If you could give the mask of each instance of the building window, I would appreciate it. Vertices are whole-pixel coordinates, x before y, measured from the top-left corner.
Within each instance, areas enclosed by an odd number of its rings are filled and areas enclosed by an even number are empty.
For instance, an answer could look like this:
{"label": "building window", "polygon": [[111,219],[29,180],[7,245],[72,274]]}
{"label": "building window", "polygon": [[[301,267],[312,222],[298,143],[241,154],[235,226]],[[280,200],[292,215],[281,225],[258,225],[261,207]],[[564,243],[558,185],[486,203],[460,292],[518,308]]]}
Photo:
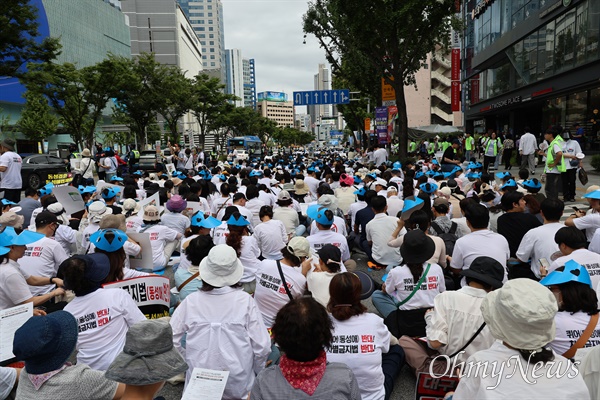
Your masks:
{"label": "building window", "polygon": [[213,27],[209,27],[209,31],[214,31],[214,28]]}
{"label": "building window", "polygon": [[209,41],[211,42],[208,44],[213,45],[215,44],[214,41]]}
{"label": "building window", "polygon": [[214,34],[209,34],[209,38],[214,38]]}
{"label": "building window", "polygon": [[208,24],[212,25],[213,24],[213,20],[208,20]]}
{"label": "building window", "polygon": [[214,60],[215,58],[214,54],[213,56],[212,54],[210,57],[211,60]]}
{"label": "building window", "polygon": [[208,56],[204,55],[203,54],[202,59],[206,60],[208,58],[206,57]]}
{"label": "building window", "polygon": [[198,34],[199,38],[205,38],[205,34]]}
{"label": "building window", "polygon": [[209,52],[214,53],[215,51],[215,49],[214,48],[210,48],[209,51]]}
{"label": "building window", "polygon": [[215,62],[211,62],[211,66],[215,67],[213,66],[215,66]]}
{"label": "building window", "polygon": [[213,17],[213,13],[211,12],[209,12],[207,16],[209,17]]}

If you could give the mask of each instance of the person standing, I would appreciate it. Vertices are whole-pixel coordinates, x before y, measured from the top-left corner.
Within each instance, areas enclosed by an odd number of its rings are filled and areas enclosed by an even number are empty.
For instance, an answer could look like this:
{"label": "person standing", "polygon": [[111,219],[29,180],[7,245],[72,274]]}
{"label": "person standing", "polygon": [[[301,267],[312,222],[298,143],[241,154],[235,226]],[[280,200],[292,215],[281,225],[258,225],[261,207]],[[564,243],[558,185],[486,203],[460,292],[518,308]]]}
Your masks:
{"label": "person standing", "polygon": [[537,141],[534,135],[530,131],[530,127],[525,127],[525,134],[522,135],[519,142],[519,153],[521,156],[521,169],[528,169],[532,175],[535,175],[535,156],[537,145]]}
{"label": "person standing", "polygon": [[469,163],[473,154],[472,154],[475,148],[475,141],[470,132],[467,132],[466,135],[464,143],[465,149],[465,158]]}
{"label": "person standing", "polygon": [[562,136],[564,140],[564,149],[563,158],[565,158],[566,171],[561,174],[562,184],[562,190],[564,202],[575,202],[575,196],[577,175],[576,175],[578,167],[582,167],[582,160],[577,160],[577,154],[582,152],[580,144],[573,136],[572,140],[568,131],[564,131]]}
{"label": "person standing", "polygon": [[22,159],[18,154],[14,152],[15,141],[9,138],[5,138],[0,143],[0,191],[4,191],[4,198],[15,203],[20,202],[20,194],[22,186],[21,167],[22,169]]}
{"label": "person standing", "polygon": [[507,134],[503,143],[503,155],[502,155],[505,165],[505,170],[509,170],[512,168],[511,161],[512,154],[515,146],[514,140],[513,139],[512,134]]}
{"label": "person standing", "polygon": [[484,171],[488,171],[491,162],[493,168],[501,145],[497,137],[495,132],[491,132],[490,137],[485,140],[483,144],[484,160]]}
{"label": "person standing", "polygon": [[546,182],[545,189],[546,197],[550,199],[558,199],[558,191],[561,174],[566,172],[566,166],[565,159],[563,156],[563,149],[564,141],[560,134],[559,129],[552,127],[546,130],[545,139],[549,144],[546,155],[546,162],[544,171],[546,175]]}

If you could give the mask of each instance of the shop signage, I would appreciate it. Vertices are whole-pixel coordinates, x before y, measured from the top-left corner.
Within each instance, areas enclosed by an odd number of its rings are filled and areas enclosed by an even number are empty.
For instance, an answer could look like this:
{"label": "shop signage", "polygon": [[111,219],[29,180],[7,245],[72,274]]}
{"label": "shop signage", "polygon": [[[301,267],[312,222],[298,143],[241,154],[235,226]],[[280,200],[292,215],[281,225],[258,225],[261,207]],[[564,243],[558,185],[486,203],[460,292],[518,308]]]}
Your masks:
{"label": "shop signage", "polygon": [[471,15],[472,19],[476,19],[477,17],[483,13],[484,13],[488,6],[489,6],[495,1],[493,0],[482,0],[477,3],[477,4],[473,10],[472,9]]}
{"label": "shop signage", "polygon": [[473,123],[474,127],[478,127],[481,126],[485,127],[485,120],[483,119],[479,119],[481,120],[475,120]]}
{"label": "shop signage", "polygon": [[452,112],[456,112],[461,111],[460,107],[461,91],[460,85],[460,81],[452,81],[451,84],[451,108]]}
{"label": "shop signage", "polygon": [[500,100],[499,102],[491,104],[492,108],[493,109],[500,108],[520,103],[521,101],[521,96],[517,96],[513,97],[509,97],[508,99]]}

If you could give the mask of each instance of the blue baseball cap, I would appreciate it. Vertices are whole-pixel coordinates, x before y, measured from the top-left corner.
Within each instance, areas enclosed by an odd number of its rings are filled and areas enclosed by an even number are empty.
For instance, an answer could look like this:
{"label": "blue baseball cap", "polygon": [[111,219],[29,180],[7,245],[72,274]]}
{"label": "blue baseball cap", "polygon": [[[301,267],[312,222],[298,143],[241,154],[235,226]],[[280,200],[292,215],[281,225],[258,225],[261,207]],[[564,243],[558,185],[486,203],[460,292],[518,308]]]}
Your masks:
{"label": "blue baseball cap", "polygon": [[565,263],[563,271],[554,270],[539,282],[545,286],[558,285],[569,282],[576,282],[588,285],[593,289],[591,279],[589,273],[585,267],[573,260],[570,260]]}
{"label": "blue baseball cap", "polygon": [[115,197],[121,190],[119,187],[107,187],[109,188],[104,188],[101,193],[102,198],[107,199],[111,199]]}
{"label": "blue baseball cap", "polygon": [[[118,250],[122,248],[127,240],[128,240],[128,236],[123,231],[116,229],[110,228],[112,229],[102,229],[97,231],[90,236],[89,240],[91,244],[100,249],[109,252],[113,252]],[[107,234],[112,234],[113,238],[109,239],[107,238]]]}
{"label": "blue baseball cap", "polygon": [[[334,220],[333,216],[333,212],[332,212],[326,207],[317,204],[310,206],[307,210],[307,216],[311,218],[320,224],[325,226],[332,225]],[[329,210],[332,216],[331,219],[327,218],[326,213]]]}
{"label": "blue baseball cap", "polygon": [[364,196],[366,193],[366,189],[363,187],[361,187],[361,188],[353,192],[353,194],[361,196]]}
{"label": "blue baseball cap", "polygon": [[138,170],[134,172],[133,171],[133,175],[139,175],[139,176],[143,175],[143,172],[139,170]]}
{"label": "blue baseball cap", "polygon": [[113,176],[111,179],[111,182],[116,181],[121,182],[119,181],[123,181],[123,178],[117,176]]}
{"label": "blue baseball cap", "polygon": [[231,215],[227,221],[225,222],[229,225],[236,226],[246,226],[250,225],[250,223],[244,216],[240,214],[238,218],[236,219],[234,215]]}
{"label": "blue baseball cap", "polygon": [[541,183],[537,178],[532,178],[534,179],[529,179],[523,182],[522,185],[524,188],[529,189],[538,189],[538,190],[542,188],[542,184]]}
{"label": "blue baseball cap", "polygon": [[426,193],[431,194],[435,192],[438,188],[437,184],[434,184],[427,182],[425,183],[424,183],[419,186],[420,190]]}
{"label": "blue baseball cap", "polygon": [[402,164],[398,161],[397,161],[393,163],[392,168],[394,170],[400,170],[402,166]]}
{"label": "blue baseball cap", "polygon": [[517,185],[514,179],[510,179],[503,185],[502,185],[500,189],[502,190],[506,188],[512,187],[516,187]]}
{"label": "blue baseball cap", "polygon": [[218,219],[211,216],[205,217],[202,211],[197,211],[191,218],[191,226],[201,227],[208,229],[212,229],[221,225],[222,221],[218,220]]}

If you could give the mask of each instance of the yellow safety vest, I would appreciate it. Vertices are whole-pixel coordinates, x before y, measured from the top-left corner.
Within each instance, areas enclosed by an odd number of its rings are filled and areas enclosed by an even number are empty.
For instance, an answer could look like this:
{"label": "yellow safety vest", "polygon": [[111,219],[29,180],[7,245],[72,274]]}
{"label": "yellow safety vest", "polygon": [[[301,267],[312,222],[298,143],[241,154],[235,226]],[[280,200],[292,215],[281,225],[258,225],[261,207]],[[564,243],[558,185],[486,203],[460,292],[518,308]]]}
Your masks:
{"label": "yellow safety vest", "polygon": [[[554,168],[549,167],[550,164],[554,164],[554,155],[553,150],[555,144],[562,148],[561,143],[565,140],[558,134],[551,143],[548,149],[546,157],[546,164],[545,173]],[[561,161],[559,165],[556,166],[560,173],[566,172],[565,158],[561,156]]]}
{"label": "yellow safety vest", "polygon": [[473,150],[474,140],[472,137],[470,137],[465,140],[465,150],[469,151]]}
{"label": "yellow safety vest", "polygon": [[[498,152],[498,139],[494,139],[496,140],[493,140],[494,148],[494,156],[496,156]],[[489,138],[488,139],[486,143],[486,149],[484,155],[488,154],[489,146],[491,144],[492,140],[493,139]]]}
{"label": "yellow safety vest", "polygon": [[139,151],[135,150],[132,150],[133,156],[134,154],[134,159],[136,159],[136,160],[140,158],[140,154]]}

